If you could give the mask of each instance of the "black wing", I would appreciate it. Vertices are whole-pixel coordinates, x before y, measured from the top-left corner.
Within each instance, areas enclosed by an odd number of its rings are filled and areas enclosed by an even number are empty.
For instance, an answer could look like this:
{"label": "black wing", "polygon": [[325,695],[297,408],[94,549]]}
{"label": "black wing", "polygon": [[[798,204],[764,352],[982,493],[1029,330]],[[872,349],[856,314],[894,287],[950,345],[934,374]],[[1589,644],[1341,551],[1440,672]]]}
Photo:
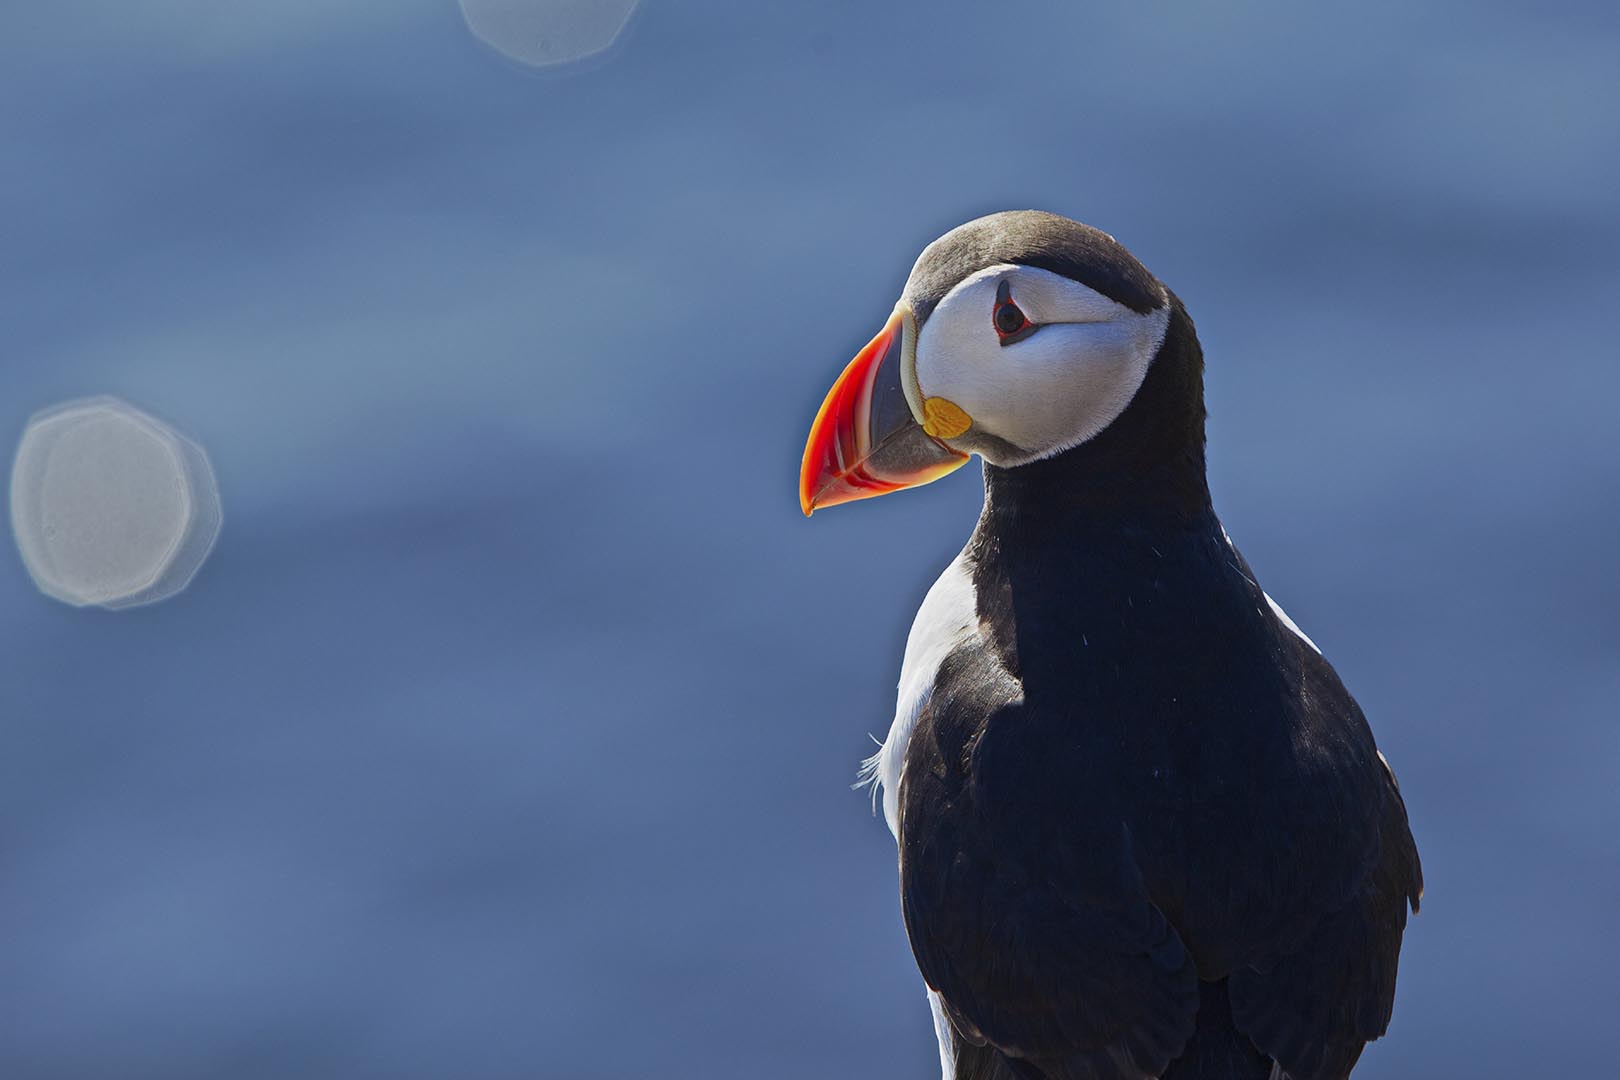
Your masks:
{"label": "black wing", "polygon": [[[1005,788],[984,786],[978,736],[990,725],[1016,726],[1025,720],[1017,686],[985,651],[963,648],[946,660],[908,748],[901,793],[901,885],[906,928],[921,972],[963,1038],[988,1045],[1056,1080],[1135,1080],[1162,1072],[1181,1050],[1195,1027],[1199,993],[1192,957],[1149,895],[1133,856],[1130,832],[1117,816],[1092,826],[1001,795]],[[1063,837],[1050,836],[1043,822],[1055,823]]]}
{"label": "black wing", "polygon": [[[1263,945],[1250,949],[1229,974],[1234,1023],[1295,1080],[1338,1080],[1348,1075],[1367,1042],[1385,1033],[1393,1006],[1398,958],[1408,907],[1416,913],[1422,890],[1421,868],[1394,775],[1376,749],[1363,714],[1328,663],[1301,643],[1295,643],[1302,703],[1310,712],[1309,731],[1331,745],[1323,749],[1340,759],[1335,767],[1316,773],[1314,796],[1295,821],[1296,835],[1344,846],[1295,862],[1287,882],[1292,916],[1274,927]],[[1367,763],[1355,768],[1346,757]]]}

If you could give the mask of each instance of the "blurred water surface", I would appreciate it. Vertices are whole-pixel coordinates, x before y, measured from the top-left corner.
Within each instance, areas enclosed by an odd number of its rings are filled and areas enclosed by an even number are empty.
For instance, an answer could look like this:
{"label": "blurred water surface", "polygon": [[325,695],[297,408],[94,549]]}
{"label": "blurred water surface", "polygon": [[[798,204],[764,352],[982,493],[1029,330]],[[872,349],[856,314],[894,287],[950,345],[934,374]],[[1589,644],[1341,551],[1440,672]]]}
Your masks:
{"label": "blurred water surface", "polygon": [[527,74],[475,42],[453,0],[237,5],[59,0],[0,12],[0,434],[12,445],[32,411],[70,397],[114,393],[173,421],[209,448],[231,516],[209,563],[181,597],[129,612],[72,611],[37,594],[15,557],[0,558],[0,1070],[15,1077],[925,1077],[938,1073],[927,1011],[900,925],[891,839],[849,781],[889,716],[904,632],[924,590],[970,530],[979,497],[972,469],[922,491],[800,519],[793,485],[805,429],[829,381],[888,313],[917,250],[945,228],[993,208],[1045,206],[1113,231],[1185,299],[1207,350],[1212,478],[1223,517],[1268,589],[1323,648],[1361,700],[1402,780],[1429,881],[1424,911],[1408,934],[1395,1025],[1358,1077],[1605,1075],[1620,885],[1620,664],[1620,468],[1613,299],[1620,284],[1620,14],[1602,4],[1133,5],[755,5],[647,0],[606,60],[560,76]]}

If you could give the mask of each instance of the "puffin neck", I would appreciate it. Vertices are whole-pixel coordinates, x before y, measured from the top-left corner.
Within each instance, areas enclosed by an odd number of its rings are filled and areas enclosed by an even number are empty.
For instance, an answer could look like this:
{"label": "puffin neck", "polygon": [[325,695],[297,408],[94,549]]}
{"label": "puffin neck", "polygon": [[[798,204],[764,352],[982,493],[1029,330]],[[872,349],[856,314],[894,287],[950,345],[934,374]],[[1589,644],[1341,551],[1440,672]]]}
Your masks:
{"label": "puffin neck", "polygon": [[1097,437],[1052,457],[1009,469],[985,463],[985,507],[979,528],[1007,532],[1016,521],[1015,533],[1052,539],[1069,532],[1088,533],[1100,527],[1177,527],[1189,524],[1212,512],[1205,471],[1202,356],[1192,324],[1178,300],[1171,296],[1172,313],[1164,341],[1135,397],[1125,411]]}

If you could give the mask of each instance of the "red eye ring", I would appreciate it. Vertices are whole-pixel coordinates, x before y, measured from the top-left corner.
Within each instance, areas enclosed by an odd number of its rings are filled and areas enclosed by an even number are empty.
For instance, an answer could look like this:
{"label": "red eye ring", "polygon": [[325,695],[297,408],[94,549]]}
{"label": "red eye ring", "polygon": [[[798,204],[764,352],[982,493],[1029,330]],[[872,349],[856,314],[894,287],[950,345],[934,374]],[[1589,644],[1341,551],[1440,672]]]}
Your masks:
{"label": "red eye ring", "polygon": [[1009,281],[1003,279],[998,286],[996,301],[992,316],[992,322],[1001,345],[1005,346],[1024,339],[1037,329],[1037,325],[1029,320],[1011,297]]}

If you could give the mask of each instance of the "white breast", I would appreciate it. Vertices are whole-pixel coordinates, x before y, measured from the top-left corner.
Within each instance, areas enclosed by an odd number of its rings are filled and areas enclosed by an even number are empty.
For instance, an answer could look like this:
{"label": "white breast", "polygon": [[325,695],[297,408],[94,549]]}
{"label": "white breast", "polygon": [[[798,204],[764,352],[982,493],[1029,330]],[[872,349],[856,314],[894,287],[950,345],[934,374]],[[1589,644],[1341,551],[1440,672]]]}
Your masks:
{"label": "white breast", "polygon": [[886,739],[878,753],[864,763],[861,777],[880,789],[885,819],[893,835],[899,836],[899,787],[906,749],[920,711],[930,695],[939,666],[952,651],[978,631],[978,617],[970,567],[964,551],[945,570],[926,595],[908,636],[900,678],[896,714]]}

